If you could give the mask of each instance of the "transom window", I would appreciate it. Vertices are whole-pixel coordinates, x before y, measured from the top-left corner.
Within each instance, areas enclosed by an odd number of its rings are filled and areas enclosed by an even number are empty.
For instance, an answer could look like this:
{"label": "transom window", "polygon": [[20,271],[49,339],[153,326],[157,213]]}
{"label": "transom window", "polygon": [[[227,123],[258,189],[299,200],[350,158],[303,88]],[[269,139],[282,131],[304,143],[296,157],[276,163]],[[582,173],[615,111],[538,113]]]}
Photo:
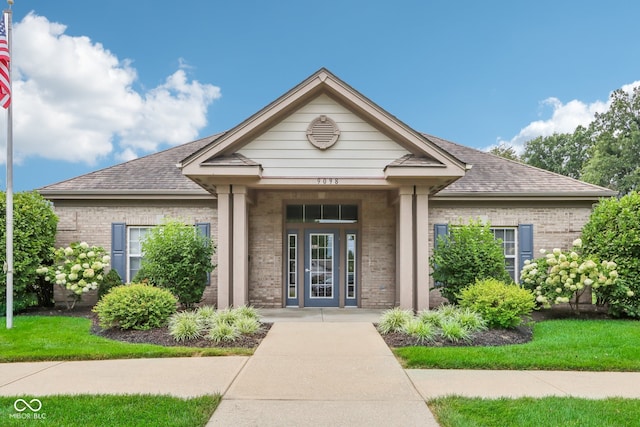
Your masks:
{"label": "transom window", "polygon": [[286,206],[286,221],[289,223],[324,223],[328,224],[353,223],[358,223],[358,205],[326,204],[296,204]]}
{"label": "transom window", "polygon": [[500,239],[502,242],[503,251],[505,258],[505,267],[514,282],[517,282],[516,273],[517,269],[516,268],[517,250],[516,243],[516,228],[500,228],[492,227],[491,229],[496,239]]}

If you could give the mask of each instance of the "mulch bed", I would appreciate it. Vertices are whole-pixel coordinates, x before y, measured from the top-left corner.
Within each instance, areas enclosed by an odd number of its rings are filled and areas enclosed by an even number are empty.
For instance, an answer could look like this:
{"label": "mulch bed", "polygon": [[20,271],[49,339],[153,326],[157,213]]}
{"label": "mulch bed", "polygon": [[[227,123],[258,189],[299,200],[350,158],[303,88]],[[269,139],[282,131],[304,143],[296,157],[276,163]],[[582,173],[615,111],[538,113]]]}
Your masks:
{"label": "mulch bed", "polygon": [[[115,340],[131,343],[146,343],[167,346],[179,346],[203,348],[210,348],[214,347],[223,348],[256,348],[272,326],[270,323],[263,323],[260,331],[255,334],[241,337],[234,341],[215,344],[204,338],[179,342],[170,336],[166,327],[146,331],[128,330],[122,330],[118,328],[103,329],[98,324],[96,315],[91,311],[91,307],[81,307],[70,310],[63,308],[43,308],[33,309],[23,314],[85,317],[92,320],[91,334]],[[441,338],[421,344],[414,338],[402,333],[392,333],[381,335],[388,346],[393,347],[417,346],[421,345],[432,347],[457,346],[499,346],[525,343],[530,341],[533,335],[531,323],[511,329],[492,329],[475,333],[471,339],[466,341],[452,342]],[[574,318],[595,319],[608,319],[606,313],[594,311],[583,313],[578,317],[569,310],[553,309],[535,311],[532,315],[533,321]]]}
{"label": "mulch bed", "polygon": [[498,346],[525,343],[531,341],[533,333],[531,327],[525,326],[521,326],[513,329],[491,329],[474,334],[470,340],[454,342],[438,337],[434,340],[421,344],[414,338],[403,333],[395,332],[387,334],[380,334],[389,347],[395,348],[409,346],[445,347],[482,346]]}
{"label": "mulch bed", "polygon": [[98,336],[129,343],[143,343],[154,344],[164,346],[175,346],[205,348],[253,348],[257,347],[268,332],[271,327],[271,323],[263,323],[261,329],[256,333],[249,335],[244,335],[233,341],[216,343],[204,338],[188,340],[177,342],[169,333],[167,327],[141,331],[137,330],[123,330],[119,328],[114,328],[104,329],[99,326],[97,321],[94,317],[91,332],[91,333]]}

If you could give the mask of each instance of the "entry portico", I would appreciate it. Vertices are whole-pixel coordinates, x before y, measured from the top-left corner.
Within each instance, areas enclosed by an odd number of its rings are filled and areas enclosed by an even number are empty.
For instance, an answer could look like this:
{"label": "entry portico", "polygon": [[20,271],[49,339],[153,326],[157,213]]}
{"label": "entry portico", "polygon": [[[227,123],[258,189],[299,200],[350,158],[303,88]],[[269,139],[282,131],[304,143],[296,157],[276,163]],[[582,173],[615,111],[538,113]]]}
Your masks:
{"label": "entry portico", "polygon": [[417,310],[429,307],[429,197],[466,174],[468,166],[386,112],[325,69],[321,69],[271,104],[185,159],[179,165],[183,174],[217,197],[217,305],[221,308],[251,303],[262,306],[348,306],[385,307],[394,305]]}

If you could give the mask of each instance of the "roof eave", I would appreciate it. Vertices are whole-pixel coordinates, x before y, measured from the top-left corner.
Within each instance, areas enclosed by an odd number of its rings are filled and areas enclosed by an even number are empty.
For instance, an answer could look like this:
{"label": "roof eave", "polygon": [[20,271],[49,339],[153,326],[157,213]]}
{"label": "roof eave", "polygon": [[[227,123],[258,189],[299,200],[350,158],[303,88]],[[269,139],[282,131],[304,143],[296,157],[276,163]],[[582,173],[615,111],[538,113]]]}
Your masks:
{"label": "roof eave", "polygon": [[51,200],[86,200],[90,199],[111,200],[186,200],[200,200],[211,199],[212,195],[204,190],[83,190],[79,191],[65,190],[51,190],[41,189],[37,192],[45,198]]}
{"label": "roof eave", "polygon": [[586,192],[554,192],[536,193],[502,192],[483,193],[481,192],[441,192],[433,196],[432,200],[482,201],[500,201],[504,200],[513,201],[589,201],[597,202],[601,199],[615,196],[616,192]]}

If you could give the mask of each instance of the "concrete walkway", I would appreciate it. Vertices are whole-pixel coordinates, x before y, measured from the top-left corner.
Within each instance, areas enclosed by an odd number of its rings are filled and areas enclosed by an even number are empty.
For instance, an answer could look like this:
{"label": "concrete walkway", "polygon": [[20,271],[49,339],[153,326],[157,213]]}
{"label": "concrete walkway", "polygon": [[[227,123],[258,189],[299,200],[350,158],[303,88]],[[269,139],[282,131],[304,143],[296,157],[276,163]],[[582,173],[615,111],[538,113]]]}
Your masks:
{"label": "concrete walkway", "polygon": [[380,311],[352,309],[284,309],[261,311],[264,321],[275,323],[253,356],[207,357],[23,363],[0,363],[0,396],[44,396],[54,394],[147,394],[167,394],[183,397],[220,393],[225,397],[207,426],[303,426],[307,425],[356,426],[438,426],[424,401],[451,394],[474,397],[571,396],[599,399],[616,396],[640,399],[640,373],[459,370],[403,370],[372,324],[379,319]]}
{"label": "concrete walkway", "polygon": [[371,323],[283,322],[274,324],[267,336],[228,390],[208,426],[319,426],[434,426],[438,425],[422,399],[393,355]]}

